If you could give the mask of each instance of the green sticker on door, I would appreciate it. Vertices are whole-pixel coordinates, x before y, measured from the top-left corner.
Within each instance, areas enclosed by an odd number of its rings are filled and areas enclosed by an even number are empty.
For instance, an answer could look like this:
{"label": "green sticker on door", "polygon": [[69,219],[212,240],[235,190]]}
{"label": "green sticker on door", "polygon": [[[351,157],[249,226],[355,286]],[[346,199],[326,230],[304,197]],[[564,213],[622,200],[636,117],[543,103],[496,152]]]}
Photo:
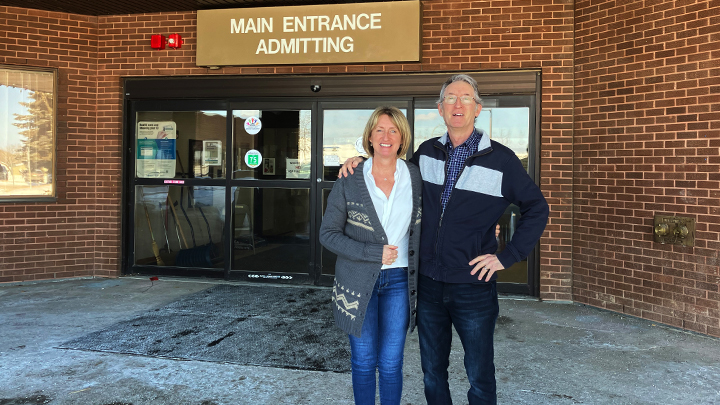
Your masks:
{"label": "green sticker on door", "polygon": [[262,160],[262,156],[260,152],[256,150],[252,149],[254,150],[249,150],[245,155],[244,160],[247,166],[251,168],[256,168],[261,165]]}

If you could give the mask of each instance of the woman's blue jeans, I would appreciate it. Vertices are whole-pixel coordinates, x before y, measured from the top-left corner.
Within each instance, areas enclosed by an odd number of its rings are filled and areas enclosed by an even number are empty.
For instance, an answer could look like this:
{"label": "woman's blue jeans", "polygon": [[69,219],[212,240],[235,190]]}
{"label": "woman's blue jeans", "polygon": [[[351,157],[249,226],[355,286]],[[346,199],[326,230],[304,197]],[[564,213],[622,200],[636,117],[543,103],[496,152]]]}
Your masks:
{"label": "woman's blue jeans", "polygon": [[402,369],[404,349],[409,318],[408,277],[406,268],[392,268],[381,271],[370,299],[359,338],[350,335],[352,379],[355,405],[375,404],[376,388],[376,369],[379,373],[379,388],[381,405],[391,405],[400,403],[403,381]]}
{"label": "woman's blue jeans", "polygon": [[470,386],[468,393],[468,403],[472,405],[497,404],[493,339],[495,325],[499,311],[496,282],[471,284],[458,284],[438,282],[420,274],[419,278],[417,323],[421,358],[427,404],[436,405],[452,405],[448,381],[448,370],[451,347],[453,324],[459,336],[465,352],[464,363]]}

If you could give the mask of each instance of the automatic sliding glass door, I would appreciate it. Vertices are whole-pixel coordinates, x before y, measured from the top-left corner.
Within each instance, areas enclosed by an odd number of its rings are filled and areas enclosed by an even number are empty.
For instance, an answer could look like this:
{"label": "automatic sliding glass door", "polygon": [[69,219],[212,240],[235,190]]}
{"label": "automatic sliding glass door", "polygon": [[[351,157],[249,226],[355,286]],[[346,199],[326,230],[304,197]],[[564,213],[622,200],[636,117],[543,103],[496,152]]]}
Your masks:
{"label": "automatic sliding glass door", "polygon": [[[211,275],[243,280],[276,280],[305,284],[332,285],[336,256],[319,245],[319,231],[328,196],[334,184],[339,167],[348,157],[364,155],[361,138],[368,117],[378,105],[394,105],[406,113],[413,129],[413,152],[423,140],[445,134],[446,130],[433,98],[372,98],[363,99],[263,99],[259,101],[138,100],[129,102],[128,126],[127,185],[125,233],[128,237],[124,252],[127,272],[184,275]],[[536,99],[534,95],[487,96],[476,126],[488,132],[493,139],[513,149],[534,179],[538,174],[537,162]],[[534,294],[538,282],[537,250],[529,258],[500,273],[500,291]],[[519,218],[518,209],[512,205],[498,221],[500,227],[499,248],[512,239]]]}
{"label": "automatic sliding glass door", "polygon": [[278,280],[315,279],[312,252],[314,245],[312,238],[311,219],[314,214],[311,209],[311,191],[314,186],[311,180],[312,160],[312,104],[268,103],[235,103],[232,110],[232,141],[231,220],[232,254],[231,277],[261,280]]}
{"label": "automatic sliding glass door", "polygon": [[191,268],[222,275],[225,265],[224,233],[225,203],[225,168],[222,163],[226,134],[227,113],[222,103],[210,102],[192,105],[181,102],[138,102],[132,110],[129,149],[133,158],[126,174],[131,180],[128,207],[133,219],[131,225],[132,239],[127,256],[133,268],[149,267],[155,274],[177,274]]}

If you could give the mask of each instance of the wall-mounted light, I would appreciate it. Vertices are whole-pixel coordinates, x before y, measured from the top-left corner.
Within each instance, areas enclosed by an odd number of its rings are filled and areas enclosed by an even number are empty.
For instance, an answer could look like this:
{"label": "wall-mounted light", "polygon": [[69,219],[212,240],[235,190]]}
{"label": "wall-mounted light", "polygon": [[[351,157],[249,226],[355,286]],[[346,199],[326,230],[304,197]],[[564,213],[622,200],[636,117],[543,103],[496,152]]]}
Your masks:
{"label": "wall-mounted light", "polygon": [[166,42],[168,47],[176,49],[180,49],[184,41],[180,34],[170,34],[167,39],[164,35],[155,34],[151,36],[151,48],[160,50],[165,49]]}
{"label": "wall-mounted light", "polygon": [[168,46],[171,48],[175,48],[177,49],[182,48],[181,47],[184,42],[180,34],[170,34],[168,37]]}

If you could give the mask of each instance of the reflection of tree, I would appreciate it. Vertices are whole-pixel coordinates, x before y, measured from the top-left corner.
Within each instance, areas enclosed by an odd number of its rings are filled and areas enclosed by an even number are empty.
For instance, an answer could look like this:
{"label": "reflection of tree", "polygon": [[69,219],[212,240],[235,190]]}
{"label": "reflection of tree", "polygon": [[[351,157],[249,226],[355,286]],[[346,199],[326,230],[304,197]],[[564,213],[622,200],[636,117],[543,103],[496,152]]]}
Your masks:
{"label": "reflection of tree", "polygon": [[0,165],[3,165],[7,171],[8,178],[4,178],[0,177],[0,180],[12,180],[14,185],[13,168],[20,162],[22,161],[22,156],[21,149],[16,145],[7,145],[7,149],[0,149]]}
{"label": "reflection of tree", "polygon": [[28,102],[20,102],[19,104],[26,108],[28,112],[26,115],[15,113],[15,123],[12,124],[22,130],[18,133],[26,138],[22,140],[22,154],[27,162],[28,175],[31,175],[33,168],[50,168],[52,164],[53,139],[52,138],[53,123],[52,104],[53,100],[52,93],[37,91],[33,91],[29,96],[32,101]]}
{"label": "reflection of tree", "polygon": [[[420,123],[416,121],[415,125],[416,125],[414,140],[414,148],[417,149],[420,145],[420,144],[429,139],[436,137],[440,137],[444,135],[447,131],[447,127],[442,121],[438,123],[432,128],[426,127],[420,127]],[[422,124],[426,124],[424,121]]]}
{"label": "reflection of tree", "polygon": [[306,162],[310,162],[311,158],[311,113],[307,110],[300,111],[299,124],[298,154],[298,158],[301,164]]}

